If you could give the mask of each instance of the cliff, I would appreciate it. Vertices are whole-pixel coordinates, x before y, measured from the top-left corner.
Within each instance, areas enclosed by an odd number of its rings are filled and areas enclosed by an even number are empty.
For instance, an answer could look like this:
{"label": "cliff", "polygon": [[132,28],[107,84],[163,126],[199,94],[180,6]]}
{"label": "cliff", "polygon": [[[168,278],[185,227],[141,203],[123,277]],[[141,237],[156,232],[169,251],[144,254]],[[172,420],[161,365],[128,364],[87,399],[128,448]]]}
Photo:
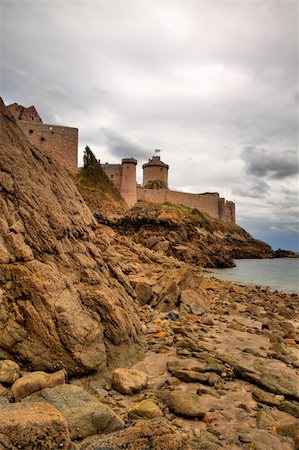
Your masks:
{"label": "cliff", "polygon": [[[195,209],[167,203],[160,205],[154,205],[140,202],[133,208],[127,211],[122,217],[114,218],[108,221],[113,228],[123,235],[129,236],[136,242],[155,251],[159,251],[168,256],[172,256],[182,261],[206,268],[223,267],[234,267],[234,258],[271,258],[280,256],[280,252],[273,251],[270,246],[263,242],[255,239],[247,232],[239,226],[232,223],[223,222],[213,218]],[[291,252],[284,253],[288,256]]]}
{"label": "cliff", "polygon": [[109,258],[105,260],[103,254],[107,245],[104,237],[97,233],[98,225],[65,169],[42,151],[29,144],[25,136],[1,100],[0,179],[0,325],[1,330],[0,359],[12,358],[32,369],[52,371],[63,366],[71,375],[104,369],[111,365],[123,362],[128,364],[137,358],[141,347],[139,342],[140,324],[133,301],[109,265]]}

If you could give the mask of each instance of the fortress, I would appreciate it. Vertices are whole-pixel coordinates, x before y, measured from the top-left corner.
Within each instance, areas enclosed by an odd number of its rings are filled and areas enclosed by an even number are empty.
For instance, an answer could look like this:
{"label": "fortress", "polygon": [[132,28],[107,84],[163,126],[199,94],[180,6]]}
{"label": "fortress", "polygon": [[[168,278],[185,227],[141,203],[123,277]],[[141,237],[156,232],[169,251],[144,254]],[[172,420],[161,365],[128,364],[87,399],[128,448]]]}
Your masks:
{"label": "fortress", "polygon": [[106,174],[110,179],[121,194],[128,206],[132,206],[138,201],[146,201],[152,203],[158,203],[169,202],[197,209],[207,213],[212,216],[221,220],[235,223],[235,204],[220,197],[218,193],[203,193],[199,194],[187,193],[172,190],[168,188],[168,174],[169,166],[161,161],[160,156],[153,156],[147,163],[143,164],[143,180],[142,185],[136,185],[136,170],[137,160],[133,158],[126,158],[122,160],[122,164],[110,164],[106,163],[101,165]]}
{"label": "fortress", "polygon": [[[168,174],[169,166],[161,161],[160,157],[155,155],[143,165],[143,178],[142,185],[137,185],[136,176],[136,170],[137,160],[133,158],[124,158],[121,164],[100,164],[108,177],[120,193],[129,208],[139,201],[146,201],[152,203],[159,203],[168,202],[198,209],[220,220],[235,223],[235,204],[231,201],[227,201],[216,192],[194,194],[171,190],[168,186]],[[27,108],[15,103],[7,107],[16,120],[30,142],[34,145],[43,149],[72,173],[76,174],[78,170],[78,129],[69,127],[53,125],[43,123],[34,106]]]}
{"label": "fortress", "polygon": [[7,106],[8,109],[16,120],[29,141],[33,145],[43,149],[48,154],[58,161],[72,173],[76,173],[78,169],[78,129],[69,127],[48,124],[44,124],[34,106],[26,108],[15,103]]}

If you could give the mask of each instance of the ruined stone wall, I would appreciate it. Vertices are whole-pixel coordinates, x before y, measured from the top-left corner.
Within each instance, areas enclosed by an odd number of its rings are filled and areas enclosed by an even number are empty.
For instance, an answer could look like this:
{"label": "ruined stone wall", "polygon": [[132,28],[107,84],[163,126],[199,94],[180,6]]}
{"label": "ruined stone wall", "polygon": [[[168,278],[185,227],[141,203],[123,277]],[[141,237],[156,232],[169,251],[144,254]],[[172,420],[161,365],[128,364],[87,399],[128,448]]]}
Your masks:
{"label": "ruined stone wall", "polygon": [[73,173],[77,173],[78,163],[78,129],[76,128],[52,125],[35,122],[18,121],[18,125],[22,129],[30,143],[44,150],[49,155],[61,163],[68,170]]}
{"label": "ruined stone wall", "polygon": [[17,103],[13,103],[13,104],[6,106],[9,111],[17,121],[26,121],[42,123],[42,120],[35,108],[34,106],[26,107],[22,106]]}
{"label": "ruined stone wall", "polygon": [[[220,208],[221,200],[218,193],[196,194],[179,192],[166,189],[162,189],[156,190],[148,189],[137,187],[137,199],[141,201],[145,201],[153,203],[162,203],[167,201],[176,204],[180,204],[192,208],[196,208],[199,210],[207,213],[213,217],[220,219]],[[220,220],[226,220],[225,218]]]}
{"label": "ruined stone wall", "polygon": [[103,169],[107,176],[118,190],[120,193],[121,188],[122,170],[122,165],[120,164],[110,164],[106,163],[101,165],[102,169]]}
{"label": "ruined stone wall", "polygon": [[225,206],[225,216],[223,220],[231,222],[236,223],[236,222],[235,203],[231,201],[226,201]]}
{"label": "ruined stone wall", "polygon": [[226,219],[226,214],[225,205],[226,203],[225,198],[219,198],[219,219],[225,221]]}

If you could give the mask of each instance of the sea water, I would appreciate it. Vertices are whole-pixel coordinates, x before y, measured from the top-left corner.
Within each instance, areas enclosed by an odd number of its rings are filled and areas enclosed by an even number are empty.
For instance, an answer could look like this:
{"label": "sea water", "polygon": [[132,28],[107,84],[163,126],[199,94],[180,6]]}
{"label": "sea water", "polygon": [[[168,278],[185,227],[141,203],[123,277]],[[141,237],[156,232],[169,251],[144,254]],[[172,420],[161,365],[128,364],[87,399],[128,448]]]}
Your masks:
{"label": "sea water", "polygon": [[299,258],[276,258],[274,259],[249,259],[235,260],[236,266],[237,267],[225,269],[213,269],[211,276],[238,283],[263,286],[268,287],[272,290],[277,290],[287,292],[295,292],[299,293]]}

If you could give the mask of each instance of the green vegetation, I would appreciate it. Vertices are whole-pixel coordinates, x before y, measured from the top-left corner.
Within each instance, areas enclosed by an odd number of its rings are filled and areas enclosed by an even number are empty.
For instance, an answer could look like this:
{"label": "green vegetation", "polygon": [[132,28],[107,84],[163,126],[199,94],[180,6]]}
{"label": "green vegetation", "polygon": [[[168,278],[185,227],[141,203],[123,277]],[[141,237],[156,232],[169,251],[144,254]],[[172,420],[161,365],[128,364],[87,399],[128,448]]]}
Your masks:
{"label": "green vegetation", "polygon": [[76,177],[75,182],[81,194],[93,212],[113,209],[124,208],[124,203],[120,194],[108,177],[102,168],[101,163],[96,158],[89,146],[86,145],[83,157],[84,166],[80,170]]}
{"label": "green vegetation", "polygon": [[190,223],[195,226],[198,226],[210,232],[219,231],[224,233],[228,232],[232,233],[236,233],[243,236],[250,236],[247,232],[237,225],[230,222],[224,222],[212,217],[205,213],[195,208],[192,208],[181,205],[170,203],[172,202],[165,202],[160,205],[161,207],[160,219],[165,218],[180,219]]}
{"label": "green vegetation", "polygon": [[105,173],[101,166],[100,161],[98,161],[89,147],[90,146],[86,146],[83,157],[84,166],[80,171],[78,177],[78,182],[85,188],[93,190],[99,190],[111,194],[116,200],[123,201],[119,193]]}

